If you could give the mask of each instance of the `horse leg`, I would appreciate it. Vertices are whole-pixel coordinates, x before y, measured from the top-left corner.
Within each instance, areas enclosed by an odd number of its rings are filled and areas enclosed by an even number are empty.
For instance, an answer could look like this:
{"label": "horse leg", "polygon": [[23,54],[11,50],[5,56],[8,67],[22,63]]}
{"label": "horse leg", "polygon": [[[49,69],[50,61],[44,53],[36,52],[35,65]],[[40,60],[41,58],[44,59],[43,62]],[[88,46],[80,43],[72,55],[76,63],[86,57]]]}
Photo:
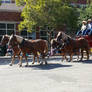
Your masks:
{"label": "horse leg", "polygon": [[83,58],[83,50],[81,50],[81,61]]}
{"label": "horse leg", "polygon": [[[24,52],[20,53],[19,62],[19,67],[22,67],[22,63],[23,55],[22,53]],[[21,56],[21,54],[22,54],[22,55]]]}
{"label": "horse leg", "polygon": [[77,59],[78,62],[79,58],[79,52],[77,55],[78,58]]}
{"label": "horse leg", "polygon": [[12,66],[14,63],[15,57],[15,53],[12,57],[11,63],[8,65]]}
{"label": "horse leg", "polygon": [[64,61],[65,55],[64,53],[60,54],[62,55],[62,60],[60,61]]}
{"label": "horse leg", "polygon": [[68,59],[65,54],[65,58],[68,63]]}
{"label": "horse leg", "polygon": [[64,61],[65,58],[67,62],[68,60],[65,53],[63,53],[62,57],[63,57],[62,61]]}
{"label": "horse leg", "polygon": [[35,58],[36,56],[34,54],[33,59],[32,65],[33,64],[35,63]]}
{"label": "horse leg", "polygon": [[39,60],[39,56],[37,54],[37,62],[40,63]]}
{"label": "horse leg", "polygon": [[40,54],[42,55],[42,63],[41,61],[40,65],[43,65],[43,61],[44,61],[46,65],[47,63],[47,62],[45,58],[45,54],[44,53]]}
{"label": "horse leg", "polygon": [[37,61],[39,64],[39,57],[37,53],[37,51],[36,51],[32,54],[34,54],[33,59],[32,65],[33,64],[35,63],[35,57],[37,57]]}
{"label": "horse leg", "polygon": [[[20,56],[21,55],[17,54],[19,60],[20,60]],[[19,66],[19,63],[18,64]]]}
{"label": "horse leg", "polygon": [[70,53],[70,63],[72,61],[73,53]]}
{"label": "horse leg", "polygon": [[89,50],[87,49],[86,48],[87,60],[89,60]]}
{"label": "horse leg", "polygon": [[65,55],[63,53],[62,57],[62,61],[64,61]]}
{"label": "horse leg", "polygon": [[45,65],[47,65],[48,64],[45,57],[44,56]]}
{"label": "horse leg", "polygon": [[79,50],[77,53],[76,51],[77,57],[77,61],[79,61],[79,57],[80,53]]}
{"label": "horse leg", "polygon": [[43,57],[43,59],[45,63],[46,66],[48,64],[46,58],[45,59],[46,54],[44,52]]}
{"label": "horse leg", "polygon": [[22,62],[23,56],[20,56],[19,63],[19,67],[22,67]]}
{"label": "horse leg", "polygon": [[25,64],[26,68],[28,66],[28,62],[27,57],[25,53],[23,53],[23,57],[24,55],[26,62],[26,66]]}

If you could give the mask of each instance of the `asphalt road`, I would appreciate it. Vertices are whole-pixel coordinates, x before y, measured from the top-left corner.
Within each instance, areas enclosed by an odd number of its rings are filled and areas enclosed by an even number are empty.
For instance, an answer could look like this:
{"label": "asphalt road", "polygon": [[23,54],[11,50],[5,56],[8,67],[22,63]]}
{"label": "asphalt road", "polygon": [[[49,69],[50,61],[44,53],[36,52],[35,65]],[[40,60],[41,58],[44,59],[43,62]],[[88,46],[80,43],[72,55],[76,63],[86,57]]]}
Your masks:
{"label": "asphalt road", "polygon": [[[27,67],[25,67],[25,62],[23,63],[23,67],[19,68],[20,67],[16,64],[13,66],[9,66],[10,59],[8,58],[5,59],[3,58],[0,59],[0,92],[92,92],[92,62],[91,58],[87,61],[85,60],[81,62],[77,62],[75,56],[74,62],[61,62],[61,57],[59,56],[55,56],[57,57],[51,57],[48,61],[48,65],[46,65],[40,66],[40,65],[36,63],[33,65],[31,65],[31,62],[28,63],[32,66]],[[31,61],[33,60],[29,60]],[[16,61],[17,63],[17,60]]]}

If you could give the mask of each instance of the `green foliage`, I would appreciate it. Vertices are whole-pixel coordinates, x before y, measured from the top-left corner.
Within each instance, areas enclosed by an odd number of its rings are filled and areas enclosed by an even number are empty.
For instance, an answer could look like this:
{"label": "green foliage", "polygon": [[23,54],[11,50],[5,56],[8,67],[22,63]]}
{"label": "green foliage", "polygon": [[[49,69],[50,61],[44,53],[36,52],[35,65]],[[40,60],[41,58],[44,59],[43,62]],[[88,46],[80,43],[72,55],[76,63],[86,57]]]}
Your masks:
{"label": "green foliage", "polygon": [[47,25],[47,26],[56,28],[60,27],[65,24],[70,30],[74,30],[77,26],[76,27],[78,17],[77,13],[78,13],[76,8],[71,7],[69,4],[70,1],[71,3],[71,0],[16,0],[17,5],[23,5],[24,7],[23,11],[21,15],[23,17],[23,21],[21,22],[19,26],[19,30],[20,30],[26,27],[29,30],[27,31],[31,31],[32,27],[36,25],[37,26],[42,26]]}
{"label": "green foliage", "polygon": [[23,0],[16,0],[16,4],[19,6],[24,6],[25,5],[25,1]]}
{"label": "green foliage", "polygon": [[90,17],[92,20],[92,3],[90,3],[90,5],[89,3],[85,9],[83,8],[80,9],[80,15],[78,23],[80,26],[81,22],[81,21],[86,20],[88,20]]}

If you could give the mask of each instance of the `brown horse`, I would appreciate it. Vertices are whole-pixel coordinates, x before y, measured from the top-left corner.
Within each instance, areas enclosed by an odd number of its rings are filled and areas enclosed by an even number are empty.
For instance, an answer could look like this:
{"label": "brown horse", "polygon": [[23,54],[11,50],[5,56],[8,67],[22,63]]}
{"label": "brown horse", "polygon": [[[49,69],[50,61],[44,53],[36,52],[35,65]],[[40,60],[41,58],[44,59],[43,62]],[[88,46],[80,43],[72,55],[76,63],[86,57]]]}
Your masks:
{"label": "brown horse", "polygon": [[63,41],[59,43],[58,43],[56,38],[55,38],[51,40],[51,55],[54,55],[55,52],[59,50],[60,51],[62,52],[60,53],[63,57],[62,60],[62,62],[65,58],[67,62],[68,60],[66,56],[65,51],[63,47],[64,45]]}
{"label": "brown horse", "polygon": [[83,51],[85,50],[87,55],[87,59],[89,59],[89,48],[88,41],[85,39],[84,38],[76,39],[71,38],[68,34],[67,36],[64,32],[59,32],[57,36],[57,41],[60,42],[62,38],[62,40],[63,40],[65,44],[64,49],[65,47],[66,51],[68,51],[70,55],[70,60],[72,60],[72,55],[73,57],[74,52],[78,52],[78,54],[80,49],[81,51],[81,61],[83,58],[83,54],[84,56]]}
{"label": "brown horse", "polygon": [[[17,55],[20,60],[20,51],[21,53],[19,46],[18,48],[18,44],[14,45],[16,46],[12,46],[13,55],[12,58],[10,65],[11,67],[14,63],[15,57]],[[1,42],[2,47],[3,46],[7,44],[10,38],[10,36],[8,35],[3,35]]]}
{"label": "brown horse", "polygon": [[[17,42],[16,44],[11,46],[12,48],[13,53],[12,60],[10,64],[11,67],[14,63],[15,57],[17,55],[20,61],[20,57],[21,59],[23,58],[21,57],[20,56],[21,50],[18,45]],[[3,35],[1,42],[2,47],[3,46],[7,44],[10,38],[10,36],[8,35]],[[27,58],[26,53],[24,56],[26,61],[27,61]],[[35,62],[31,63],[34,64],[34,63]],[[39,64],[39,59],[38,62]],[[34,41],[34,40],[33,39],[33,41]],[[34,59],[35,59],[35,58],[34,57]]]}
{"label": "brown horse", "polygon": [[[45,64],[47,64],[47,61],[45,59],[45,57],[48,51],[48,44],[46,40],[39,39],[37,40],[33,40],[35,41],[31,40],[25,39],[23,37],[16,35],[11,35],[10,39],[8,44],[12,46],[13,45],[14,45],[18,44],[20,49],[22,50],[20,51],[24,54],[21,56],[25,56],[27,52],[28,54],[33,53],[34,56],[33,63],[35,62],[35,57],[37,57],[37,61],[39,62],[38,52],[41,53],[42,59],[44,59],[45,60]],[[22,62],[20,59],[20,66],[22,66]],[[28,66],[28,62],[26,60],[26,66]],[[43,61],[40,63],[43,64]]]}

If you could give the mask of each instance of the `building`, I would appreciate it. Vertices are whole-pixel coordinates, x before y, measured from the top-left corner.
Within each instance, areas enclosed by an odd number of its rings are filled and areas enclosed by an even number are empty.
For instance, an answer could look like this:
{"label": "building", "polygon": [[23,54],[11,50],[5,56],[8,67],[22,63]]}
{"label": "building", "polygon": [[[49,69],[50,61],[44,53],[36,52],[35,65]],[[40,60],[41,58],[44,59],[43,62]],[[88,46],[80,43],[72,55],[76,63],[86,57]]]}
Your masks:
{"label": "building", "polygon": [[30,33],[32,34],[28,33],[26,33],[28,32],[24,30],[20,32],[16,31],[18,30],[18,25],[22,19],[21,17],[21,13],[23,8],[22,6],[20,7],[16,6],[15,0],[1,0],[0,13],[0,41],[1,39],[3,37],[1,36],[6,34],[11,35],[13,31],[17,34],[19,34],[25,37],[34,38],[35,40],[36,34],[34,33]]}
{"label": "building", "polygon": [[[47,34],[46,30],[42,30],[38,31],[39,30],[39,26],[37,29],[37,32],[29,33],[26,31],[25,30],[20,33],[16,30],[18,30],[18,25],[22,19],[21,18],[21,12],[23,8],[24,7],[20,7],[16,6],[15,1],[16,0],[1,0],[1,4],[2,3],[0,7],[0,40],[2,36],[3,35],[7,34],[12,35],[10,34],[14,31],[18,34],[22,35],[22,36],[35,39],[35,38],[39,38],[48,39],[48,32]],[[72,4],[81,5],[86,5],[87,1],[88,0],[77,0],[77,2],[72,2]]]}
{"label": "building", "polygon": [[2,35],[9,34],[9,36],[12,32],[17,30],[18,29],[18,25],[21,19],[20,15],[22,10],[22,7],[17,7],[15,4],[15,0],[1,0],[1,4],[2,3],[0,7],[0,40],[2,36]]}

